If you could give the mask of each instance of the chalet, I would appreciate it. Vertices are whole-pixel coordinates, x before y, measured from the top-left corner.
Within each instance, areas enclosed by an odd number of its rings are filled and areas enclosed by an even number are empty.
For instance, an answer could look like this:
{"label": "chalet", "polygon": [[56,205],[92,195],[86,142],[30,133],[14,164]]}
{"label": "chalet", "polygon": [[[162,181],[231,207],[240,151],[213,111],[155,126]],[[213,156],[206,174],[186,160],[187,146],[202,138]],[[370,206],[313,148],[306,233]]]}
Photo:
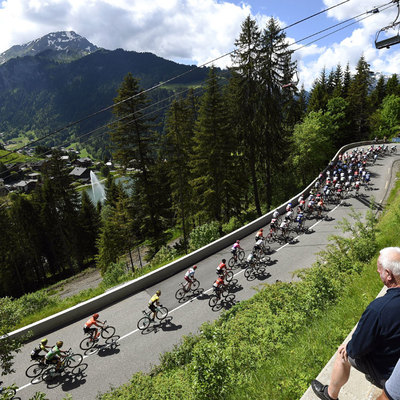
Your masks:
{"label": "chalet", "polygon": [[76,160],[75,161],[75,165],[83,168],[87,168],[93,165],[93,161],[90,158],[86,157],[84,158],[80,158]]}
{"label": "chalet", "polygon": [[20,181],[14,185],[15,190],[21,193],[29,193],[33,191],[36,188],[37,182],[38,184],[37,180],[23,180],[21,181]]}
{"label": "chalet", "polygon": [[90,179],[90,171],[88,168],[76,167],[68,174],[70,175],[77,179],[84,181],[89,181]]}

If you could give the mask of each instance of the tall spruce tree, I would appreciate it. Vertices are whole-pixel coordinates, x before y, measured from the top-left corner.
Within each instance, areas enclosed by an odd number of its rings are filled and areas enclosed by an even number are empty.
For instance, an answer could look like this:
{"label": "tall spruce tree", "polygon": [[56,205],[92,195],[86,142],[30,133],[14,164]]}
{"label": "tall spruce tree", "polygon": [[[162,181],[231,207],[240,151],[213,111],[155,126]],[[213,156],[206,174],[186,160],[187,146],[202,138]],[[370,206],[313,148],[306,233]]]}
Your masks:
{"label": "tall spruce tree", "polygon": [[182,229],[185,249],[187,249],[188,239],[190,228],[193,224],[193,215],[192,211],[193,207],[193,193],[191,183],[192,178],[190,168],[190,161],[193,150],[193,135],[195,119],[195,114],[192,106],[193,102],[193,92],[191,92],[187,99],[183,99],[177,100],[172,103],[167,116],[166,125],[168,152],[169,178],[170,178],[172,194],[172,205],[177,215],[177,220]]}
{"label": "tall spruce tree", "polygon": [[261,142],[260,132],[256,123],[257,108],[260,103],[257,99],[257,89],[259,82],[259,55],[261,43],[261,33],[255,20],[248,16],[242,24],[239,37],[235,42],[236,49],[232,55],[232,59],[233,65],[231,69],[232,73],[230,94],[234,95],[235,101],[232,101],[230,108],[235,127],[235,132],[246,164],[246,168],[249,172],[250,176],[252,191],[252,195],[257,214],[261,217],[261,208],[259,194],[259,186],[257,174],[257,166],[259,162],[258,152]]}
{"label": "tall spruce tree", "polygon": [[352,127],[354,134],[354,140],[366,140],[369,136],[369,126],[368,121],[370,114],[370,104],[368,98],[371,82],[371,72],[369,68],[369,64],[364,59],[363,55],[359,60],[356,67],[356,73],[351,82],[348,93],[348,99],[350,110],[350,116],[352,123]]}
{"label": "tall spruce tree", "polygon": [[230,196],[231,186],[231,180],[236,178],[232,175],[235,153],[234,145],[229,129],[228,119],[215,69],[211,67],[205,92],[201,99],[198,118],[196,122],[194,136],[195,142],[191,164],[192,182],[197,213],[200,223],[207,222],[214,220],[220,223],[226,218],[228,210],[224,209],[226,196]]}
{"label": "tall spruce tree", "polygon": [[261,151],[264,168],[264,172],[265,198],[267,210],[272,206],[273,184],[273,180],[277,175],[287,155],[288,147],[288,134],[285,129],[283,112],[282,107],[282,86],[287,82],[288,74],[293,76],[295,69],[295,64],[289,61],[291,52],[289,51],[285,33],[280,29],[278,24],[272,17],[267,23],[266,27],[263,31],[261,40],[260,57],[259,84],[257,90],[257,95],[260,106],[257,111],[256,122],[260,129],[261,143]]}
{"label": "tall spruce tree", "polygon": [[163,214],[164,210],[162,204],[164,193],[160,194],[157,179],[154,175],[154,165],[156,161],[156,152],[154,145],[156,140],[152,126],[152,121],[144,114],[144,108],[148,105],[148,101],[144,93],[140,91],[138,80],[129,73],[124,79],[118,91],[118,95],[114,100],[113,112],[117,119],[110,127],[110,135],[113,145],[113,158],[120,163],[126,174],[129,168],[132,179],[132,207],[136,221],[135,225],[137,230],[134,235],[142,240],[148,239],[153,252],[157,250],[166,240]]}

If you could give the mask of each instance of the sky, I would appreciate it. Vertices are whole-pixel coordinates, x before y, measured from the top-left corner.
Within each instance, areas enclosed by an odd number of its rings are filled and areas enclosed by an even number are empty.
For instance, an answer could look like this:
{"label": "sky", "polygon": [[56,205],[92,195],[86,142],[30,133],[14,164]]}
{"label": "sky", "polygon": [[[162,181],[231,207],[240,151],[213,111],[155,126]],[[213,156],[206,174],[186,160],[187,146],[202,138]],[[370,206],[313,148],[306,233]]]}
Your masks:
{"label": "sky", "polygon": [[[260,28],[264,28],[268,19],[272,16],[284,27],[333,6],[339,6],[287,29],[286,34],[293,50],[293,59],[297,61],[300,82],[308,90],[324,68],[329,72],[339,64],[344,68],[348,62],[352,73],[359,59],[363,54],[372,71],[387,75],[400,74],[400,44],[389,49],[377,50],[374,45],[376,32],[392,23],[397,16],[397,6],[389,0],[316,0],[184,0],[0,0],[0,53],[14,45],[23,44],[52,32],[71,30],[84,37],[97,46],[111,50],[119,48],[141,52],[150,52],[167,59],[186,64],[202,65],[234,50],[234,41],[239,37],[242,22],[249,15],[255,18]],[[361,14],[360,18],[369,17],[303,48],[299,47],[350,23],[354,20],[299,43],[293,42]],[[226,55],[213,63],[221,68],[231,64],[231,58]],[[363,14],[379,6],[380,13]],[[393,36],[399,32],[393,29],[388,31],[389,36]]]}

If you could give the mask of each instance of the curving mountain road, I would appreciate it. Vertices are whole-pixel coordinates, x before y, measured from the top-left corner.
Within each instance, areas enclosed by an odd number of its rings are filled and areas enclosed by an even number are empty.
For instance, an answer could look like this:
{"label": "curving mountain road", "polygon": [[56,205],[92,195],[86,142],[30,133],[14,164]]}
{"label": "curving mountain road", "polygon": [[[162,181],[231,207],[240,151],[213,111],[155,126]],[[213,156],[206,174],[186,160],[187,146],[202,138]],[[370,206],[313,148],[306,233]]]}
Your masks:
{"label": "curving mountain road", "polygon": [[[208,296],[216,276],[215,269],[221,259],[230,257],[229,248],[199,262],[196,277],[200,282],[203,293],[189,301],[180,303],[173,297],[183,278],[183,273],[177,274],[155,286],[99,311],[101,320],[105,319],[117,329],[116,334],[120,337],[116,346],[102,346],[105,342],[102,338],[99,343],[100,347],[97,351],[85,355],[83,363],[86,369],[79,375],[72,379],[59,379],[48,385],[43,381],[33,382],[25,376],[25,370],[30,364],[30,351],[37,344],[38,340],[26,344],[15,358],[16,373],[5,377],[6,384],[15,382],[19,387],[16,398],[29,399],[37,391],[45,392],[49,399],[62,399],[68,392],[76,399],[94,399],[98,393],[127,382],[136,371],[149,371],[152,365],[157,364],[160,354],[173,348],[185,334],[196,333],[202,322],[216,320],[222,310],[214,311],[208,306]],[[235,270],[234,280],[236,284],[231,297],[235,303],[248,298],[254,294],[254,288],[265,283],[273,283],[277,280],[290,281],[295,270],[311,266],[316,259],[316,253],[325,248],[329,235],[337,233],[336,224],[350,213],[351,207],[360,212],[366,212],[372,195],[378,204],[382,203],[391,186],[390,182],[394,180],[392,165],[395,160],[400,159],[400,155],[389,155],[379,158],[375,165],[368,168],[372,173],[372,191],[360,190],[362,196],[346,200],[346,204],[335,206],[329,205],[331,221],[317,220],[306,221],[306,226],[313,226],[315,233],[299,236],[295,244],[280,245],[275,243],[271,246],[275,251],[271,256],[273,263],[267,268],[267,272],[259,279],[249,282],[244,277],[242,269]],[[155,325],[154,329],[144,334],[137,329],[136,323],[142,316],[142,310],[147,308],[148,299],[158,288],[162,290],[161,303],[170,310],[170,316],[161,324]],[[72,347],[75,352],[83,353],[79,348],[79,344],[83,337],[82,328],[85,321],[81,320],[46,335],[50,343],[60,339],[64,341],[64,349]],[[248,254],[254,243],[254,234],[241,239],[241,244]]]}

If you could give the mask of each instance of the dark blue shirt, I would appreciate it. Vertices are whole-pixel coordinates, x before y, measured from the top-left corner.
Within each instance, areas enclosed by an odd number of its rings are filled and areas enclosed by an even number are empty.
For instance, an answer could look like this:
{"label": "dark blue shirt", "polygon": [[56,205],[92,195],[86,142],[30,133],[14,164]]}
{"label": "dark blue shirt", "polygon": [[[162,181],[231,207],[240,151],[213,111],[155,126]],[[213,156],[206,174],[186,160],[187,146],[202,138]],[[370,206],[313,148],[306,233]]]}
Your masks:
{"label": "dark blue shirt", "polygon": [[377,371],[386,379],[389,377],[396,363],[400,357],[400,288],[390,288],[385,295],[372,301],[365,310],[352,337],[346,348],[348,355],[352,358],[365,358],[369,360]]}

